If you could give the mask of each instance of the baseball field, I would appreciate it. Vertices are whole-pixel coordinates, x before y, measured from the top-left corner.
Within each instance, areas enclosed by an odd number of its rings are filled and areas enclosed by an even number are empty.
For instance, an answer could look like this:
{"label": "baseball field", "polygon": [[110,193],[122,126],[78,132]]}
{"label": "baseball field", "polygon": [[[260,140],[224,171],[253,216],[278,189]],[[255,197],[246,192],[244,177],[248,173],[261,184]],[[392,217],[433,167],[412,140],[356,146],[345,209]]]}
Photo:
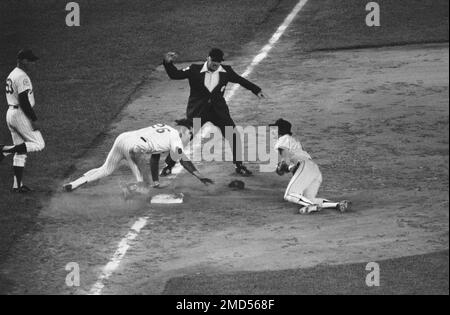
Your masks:
{"label": "baseball field", "polygon": [[[380,0],[381,27],[368,27],[365,22],[367,1],[347,0],[339,4],[330,0],[253,0],[77,1],[81,9],[81,27],[66,27],[66,1],[0,1],[0,73],[5,79],[14,66],[17,50],[29,46],[41,58],[32,76],[37,103],[36,111],[47,146],[43,152],[29,156],[24,181],[36,191],[25,195],[9,193],[12,182],[11,158],[0,163],[0,294],[448,294],[449,202],[449,101],[448,0]],[[289,177],[258,172],[258,162],[248,164],[255,175],[244,179],[247,189],[233,192],[226,185],[237,177],[230,162],[197,162],[198,169],[217,183],[207,188],[185,173],[162,179],[163,188],[151,192],[151,196],[164,193],[184,193],[184,203],[176,205],[153,205],[145,197],[123,201],[119,185],[134,180],[126,165],[112,176],[69,194],[61,191],[62,184],[102,164],[117,134],[161,122],[169,123],[184,116],[189,89],[186,81],[170,81],[160,63],[167,50],[179,52],[178,67],[204,61],[210,47],[221,47],[226,53],[226,61],[239,73],[246,71],[280,25],[287,26],[279,39],[271,44],[269,53],[252,68],[248,78],[262,87],[268,98],[263,101],[241,88],[229,100],[230,112],[238,125],[264,126],[281,117],[291,120],[295,134],[322,169],[324,179],[319,195],[335,200],[350,199],[354,209],[345,215],[330,211],[308,216],[298,215],[298,206],[282,201]],[[381,275],[380,287],[366,287],[366,268],[368,262],[379,262]],[[66,265],[72,262],[80,266],[81,286],[68,287]],[[12,142],[4,119],[7,107],[4,97],[0,99],[0,143]],[[288,26],[285,19],[299,3],[303,4]]]}

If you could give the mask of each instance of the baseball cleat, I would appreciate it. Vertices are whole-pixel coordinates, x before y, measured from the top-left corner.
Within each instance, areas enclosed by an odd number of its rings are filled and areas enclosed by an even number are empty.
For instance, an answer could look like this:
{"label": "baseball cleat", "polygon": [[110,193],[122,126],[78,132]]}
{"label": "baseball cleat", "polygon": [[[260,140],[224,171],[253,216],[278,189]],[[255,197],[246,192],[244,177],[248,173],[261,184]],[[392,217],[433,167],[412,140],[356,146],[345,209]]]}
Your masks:
{"label": "baseball cleat", "polygon": [[33,191],[33,190],[28,187],[24,185],[23,185],[19,188],[13,188],[11,189],[11,193],[29,193]]}
{"label": "baseball cleat", "polygon": [[344,213],[350,210],[351,208],[351,202],[346,200],[342,200],[344,201],[340,201],[336,209],[342,213]]}
{"label": "baseball cleat", "polygon": [[73,190],[73,188],[71,184],[67,184],[63,185],[63,190],[67,192],[72,192]]}
{"label": "baseball cleat", "polygon": [[167,164],[162,170],[160,174],[161,177],[166,177],[172,174],[172,169],[173,167],[168,166]]}
{"label": "baseball cleat", "polygon": [[161,188],[161,186],[159,182],[157,181],[156,181],[150,186],[153,188]]}
{"label": "baseball cleat", "polygon": [[24,185],[23,185],[19,188],[19,192],[22,193],[28,193],[33,191],[32,189]]}
{"label": "baseball cleat", "polygon": [[241,175],[245,177],[253,175],[252,174],[252,172],[245,166],[241,164],[239,165],[237,165],[235,170],[237,174]]}
{"label": "baseball cleat", "polygon": [[302,214],[309,214],[313,212],[317,212],[321,211],[321,208],[317,205],[307,205],[309,206],[304,206],[299,209],[299,213]]}

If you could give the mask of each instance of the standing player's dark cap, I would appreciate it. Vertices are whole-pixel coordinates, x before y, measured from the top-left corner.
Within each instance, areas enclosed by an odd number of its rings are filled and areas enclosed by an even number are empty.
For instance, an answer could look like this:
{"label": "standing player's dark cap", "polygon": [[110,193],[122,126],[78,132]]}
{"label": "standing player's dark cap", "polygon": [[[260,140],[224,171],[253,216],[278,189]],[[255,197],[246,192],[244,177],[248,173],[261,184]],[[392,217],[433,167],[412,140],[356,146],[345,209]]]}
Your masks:
{"label": "standing player's dark cap", "polygon": [[39,59],[38,57],[34,55],[32,51],[28,49],[23,49],[18,52],[17,57],[18,60],[27,60],[33,62],[38,60]]}
{"label": "standing player's dark cap", "polygon": [[217,48],[214,48],[210,50],[209,55],[210,56],[212,61],[216,62],[220,62],[224,61],[224,55],[223,51]]}
{"label": "standing player's dark cap", "polygon": [[281,118],[274,123],[269,125],[270,126],[274,126],[278,127],[278,130],[280,135],[284,135],[288,134],[292,135],[291,128],[292,128],[292,124],[288,121]]}

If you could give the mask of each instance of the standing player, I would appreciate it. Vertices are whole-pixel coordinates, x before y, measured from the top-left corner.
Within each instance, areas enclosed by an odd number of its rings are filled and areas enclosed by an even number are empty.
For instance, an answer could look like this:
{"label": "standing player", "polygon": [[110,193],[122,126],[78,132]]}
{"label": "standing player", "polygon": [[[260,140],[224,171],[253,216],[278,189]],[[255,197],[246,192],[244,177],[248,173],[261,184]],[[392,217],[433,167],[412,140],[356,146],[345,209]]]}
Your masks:
{"label": "standing player", "polygon": [[336,209],[342,212],[346,212],[351,205],[349,201],[334,202],[324,199],[316,197],[322,182],[322,175],[317,165],[312,160],[310,155],[304,151],[300,142],[293,137],[291,131],[292,125],[287,121],[283,119],[279,119],[275,123],[270,125],[278,127],[279,137],[274,149],[278,150],[280,157],[280,161],[277,168],[277,174],[280,175],[290,172],[294,174],[286,190],[284,200],[301,205],[299,212],[302,214],[321,211],[323,209]]}
{"label": "standing player", "polygon": [[31,50],[22,50],[18,53],[17,60],[17,67],[11,72],[6,81],[6,97],[9,108],[7,112],[7,124],[12,136],[13,144],[15,144],[10,146],[0,145],[0,162],[8,155],[14,154],[13,162],[14,180],[11,192],[26,193],[32,190],[24,185],[22,181],[23,173],[27,157],[27,153],[40,151],[44,149],[45,143],[40,131],[36,127],[35,123],[37,118],[33,109],[35,105],[35,101],[32,84],[28,74],[32,66],[38,59]]}
{"label": "standing player", "polygon": [[[63,186],[64,191],[70,192],[87,183],[96,181],[113,173],[118,167],[122,160],[126,160],[138,183],[142,183],[145,187],[150,185],[149,170],[146,157],[148,154],[158,156],[162,153],[169,152],[172,159],[179,161],[185,169],[206,185],[214,183],[213,181],[202,176],[183,152],[183,147],[193,138],[192,123],[186,119],[178,120],[176,129],[164,124],[158,124],[142,129],[123,133],[117,137],[111,150],[104,164],[99,168],[94,169],[86,173],[80,178]],[[154,175],[154,170],[152,170],[152,176],[155,184],[157,180]]]}

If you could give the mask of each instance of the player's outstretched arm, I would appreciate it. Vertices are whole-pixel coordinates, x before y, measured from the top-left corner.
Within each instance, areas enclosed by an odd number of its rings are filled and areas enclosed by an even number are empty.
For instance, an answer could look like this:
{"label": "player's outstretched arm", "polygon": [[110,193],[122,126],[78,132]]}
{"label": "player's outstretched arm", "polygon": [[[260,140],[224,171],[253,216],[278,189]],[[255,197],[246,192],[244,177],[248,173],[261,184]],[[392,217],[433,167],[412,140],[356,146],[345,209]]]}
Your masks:
{"label": "player's outstretched arm", "polygon": [[204,185],[214,184],[213,180],[210,179],[205,177],[198,171],[190,160],[183,154],[183,155],[180,160],[180,164],[190,173],[194,176],[198,178]]}

